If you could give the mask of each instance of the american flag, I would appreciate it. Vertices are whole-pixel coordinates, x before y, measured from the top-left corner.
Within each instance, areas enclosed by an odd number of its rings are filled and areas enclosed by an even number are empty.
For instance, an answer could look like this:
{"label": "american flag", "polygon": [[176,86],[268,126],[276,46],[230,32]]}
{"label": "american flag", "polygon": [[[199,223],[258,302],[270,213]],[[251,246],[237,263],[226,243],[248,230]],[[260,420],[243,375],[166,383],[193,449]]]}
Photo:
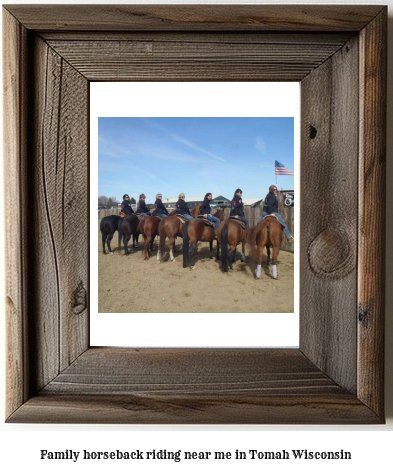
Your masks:
{"label": "american flag", "polygon": [[275,161],[275,175],[294,175],[294,173],[290,171],[281,163],[276,160]]}

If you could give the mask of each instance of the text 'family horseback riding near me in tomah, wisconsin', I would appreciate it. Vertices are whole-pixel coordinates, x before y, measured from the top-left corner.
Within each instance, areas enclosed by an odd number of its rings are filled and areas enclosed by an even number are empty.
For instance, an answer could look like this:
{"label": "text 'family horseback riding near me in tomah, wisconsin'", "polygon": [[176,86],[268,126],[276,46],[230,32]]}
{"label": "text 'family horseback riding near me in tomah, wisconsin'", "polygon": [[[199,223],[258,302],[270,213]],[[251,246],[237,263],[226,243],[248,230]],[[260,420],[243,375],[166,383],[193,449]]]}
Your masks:
{"label": "text 'family horseback riding near me in tomah, wisconsin'", "polygon": [[183,450],[170,451],[165,449],[144,451],[138,449],[131,451],[114,450],[110,451],[76,451],[69,449],[62,451],[51,451],[40,449],[40,460],[71,460],[74,462],[81,460],[139,460],[143,461],[166,460],[171,460],[177,462],[191,460],[198,460],[202,461],[215,460],[287,460],[291,459],[298,460],[352,460],[352,452],[341,449],[337,451],[312,451],[305,449],[299,449],[272,451],[265,451],[253,449],[246,451],[237,449],[233,451],[181,451]]}

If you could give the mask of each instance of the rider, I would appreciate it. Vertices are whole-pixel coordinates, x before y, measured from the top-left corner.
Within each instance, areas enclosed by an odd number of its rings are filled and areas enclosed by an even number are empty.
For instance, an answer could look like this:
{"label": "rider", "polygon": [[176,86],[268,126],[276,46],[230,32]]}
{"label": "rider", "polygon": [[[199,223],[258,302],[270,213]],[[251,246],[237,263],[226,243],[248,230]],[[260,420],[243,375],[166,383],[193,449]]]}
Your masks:
{"label": "rider", "polygon": [[145,217],[147,217],[151,215],[151,214],[145,202],[146,196],[142,193],[139,197],[139,201],[137,207],[136,213],[141,214]]}
{"label": "rider", "polygon": [[123,201],[121,204],[121,210],[124,214],[129,215],[134,214],[134,212],[129,201],[129,196],[130,195],[127,194],[123,195]]}
{"label": "rider", "polygon": [[284,232],[287,239],[289,243],[295,242],[293,237],[292,237],[286,224],[280,214],[278,214],[277,188],[274,184],[269,187],[269,192],[265,197],[263,210],[260,218],[259,219],[257,224],[262,221],[265,216],[269,215],[273,215],[277,217],[277,219],[284,228]]}
{"label": "rider", "polygon": [[246,228],[249,229],[249,223],[247,219],[245,218],[244,213],[242,198],[242,191],[239,187],[235,192],[231,203],[231,207],[230,216],[233,216],[240,219],[241,220],[246,224]]}
{"label": "rider", "polygon": [[156,195],[155,208],[153,212],[153,215],[156,215],[161,217],[164,218],[168,216],[168,212],[162,202],[162,195],[163,194],[159,193]]}
{"label": "rider", "polygon": [[200,207],[199,214],[200,215],[202,215],[209,220],[214,222],[215,226],[215,233],[217,236],[217,230],[220,223],[219,219],[216,217],[211,215],[210,200],[211,202],[212,197],[212,193],[206,193],[204,200]]}
{"label": "rider", "polygon": [[189,220],[193,219],[193,217],[190,213],[190,211],[185,201],[185,197],[184,193],[180,193],[179,195],[179,199],[175,206],[176,208],[176,214],[178,215],[182,215],[185,219]]}

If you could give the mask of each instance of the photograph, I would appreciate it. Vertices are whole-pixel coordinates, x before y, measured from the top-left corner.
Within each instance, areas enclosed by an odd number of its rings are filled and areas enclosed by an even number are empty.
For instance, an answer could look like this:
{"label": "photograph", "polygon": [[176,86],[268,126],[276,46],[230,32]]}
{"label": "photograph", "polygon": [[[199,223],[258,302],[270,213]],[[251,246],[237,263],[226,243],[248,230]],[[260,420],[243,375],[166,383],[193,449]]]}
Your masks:
{"label": "photograph", "polygon": [[98,253],[98,313],[248,313],[294,313],[294,214],[295,210],[294,187],[294,117],[98,117],[98,239],[100,243]]}

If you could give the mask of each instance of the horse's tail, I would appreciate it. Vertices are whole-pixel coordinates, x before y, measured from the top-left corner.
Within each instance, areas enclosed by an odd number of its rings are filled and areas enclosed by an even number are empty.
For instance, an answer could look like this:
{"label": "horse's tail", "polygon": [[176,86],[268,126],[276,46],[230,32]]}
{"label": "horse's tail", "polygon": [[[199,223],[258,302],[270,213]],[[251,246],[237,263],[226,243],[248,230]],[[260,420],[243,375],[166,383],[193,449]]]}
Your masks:
{"label": "horse's tail", "polygon": [[189,221],[187,221],[187,222],[183,224],[183,268],[187,267],[189,263],[189,240],[188,229]]}
{"label": "horse's tail", "polygon": [[162,219],[159,226],[160,228],[159,232],[160,240],[159,245],[160,255],[161,259],[163,259],[165,252],[165,244],[166,234],[164,228],[164,223],[165,219]]}
{"label": "horse's tail", "polygon": [[139,225],[140,231],[144,239],[145,239],[145,234],[144,227],[145,219],[142,219],[139,223]]}
{"label": "horse's tail", "polygon": [[227,223],[222,227],[221,232],[221,258],[222,270],[225,272],[229,271],[228,270],[228,225]]}

